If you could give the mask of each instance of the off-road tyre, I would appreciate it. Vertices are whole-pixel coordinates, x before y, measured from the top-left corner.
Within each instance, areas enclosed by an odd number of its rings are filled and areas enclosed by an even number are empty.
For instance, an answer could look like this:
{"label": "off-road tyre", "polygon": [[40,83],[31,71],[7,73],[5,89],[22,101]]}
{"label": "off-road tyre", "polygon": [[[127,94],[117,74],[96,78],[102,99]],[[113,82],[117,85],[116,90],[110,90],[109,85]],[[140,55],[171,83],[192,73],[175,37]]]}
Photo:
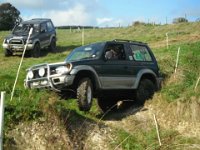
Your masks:
{"label": "off-road tyre", "polygon": [[53,53],[55,53],[57,51],[56,48],[56,39],[54,38],[53,37],[49,46],[49,50]]}
{"label": "off-road tyre", "polygon": [[84,111],[89,111],[92,105],[93,93],[93,86],[91,81],[90,78],[84,78],[80,80],[78,84],[77,91],[77,97],[79,110]]}
{"label": "off-road tyre", "polygon": [[147,79],[142,79],[139,84],[137,91],[136,89],[135,97],[135,101],[137,105],[143,106],[146,100],[147,100],[153,97],[153,95],[155,91],[155,86],[153,82],[151,80]]}
{"label": "off-road tyre", "polygon": [[4,53],[5,57],[8,57],[13,55],[13,54],[10,50],[6,49],[5,49]]}
{"label": "off-road tyre", "polygon": [[31,52],[31,56],[35,58],[41,57],[40,56],[40,52],[41,50],[39,42],[38,44],[37,42]]}
{"label": "off-road tyre", "polygon": [[101,112],[106,113],[110,111],[113,111],[117,109],[117,105],[115,104],[117,104],[117,100],[115,98],[109,97],[108,97],[101,96],[97,98],[97,103],[99,108]]}

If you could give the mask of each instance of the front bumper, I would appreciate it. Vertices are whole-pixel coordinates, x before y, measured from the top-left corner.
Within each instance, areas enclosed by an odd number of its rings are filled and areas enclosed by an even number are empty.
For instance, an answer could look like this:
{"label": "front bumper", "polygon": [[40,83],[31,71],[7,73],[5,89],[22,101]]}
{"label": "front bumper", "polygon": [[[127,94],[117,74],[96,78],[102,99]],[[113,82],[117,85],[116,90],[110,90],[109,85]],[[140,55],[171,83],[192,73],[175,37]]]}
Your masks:
{"label": "front bumper", "polygon": [[48,79],[49,78],[44,78],[29,80],[25,80],[25,87],[28,88],[32,89],[39,88],[49,88],[53,90],[58,92],[62,90],[61,89],[67,86],[68,86],[72,85],[74,78],[74,76],[70,75],[62,75],[64,76],[55,77],[51,77]]}
{"label": "front bumper", "polygon": [[[3,45],[2,45],[4,49],[8,49],[13,51],[14,52],[23,52],[23,51],[25,47],[25,46],[26,45],[22,44],[17,45],[19,44],[13,44],[3,43]],[[30,50],[34,48],[34,45],[32,44],[27,44],[27,46],[26,50]]]}
{"label": "front bumper", "polygon": [[[37,68],[32,68],[28,70],[28,71],[32,70],[36,72],[38,71],[40,67],[44,67],[45,66],[47,72],[45,77],[39,77],[37,74],[37,78],[29,79],[27,74],[26,80],[25,78],[24,83],[25,88],[34,89],[44,88],[48,88],[57,92],[59,92],[65,87],[72,85],[75,77],[75,75],[65,74],[64,75],[60,74],[55,74],[51,75],[51,66],[47,64],[43,65],[42,65],[35,67]],[[37,73],[33,73],[35,74]]]}

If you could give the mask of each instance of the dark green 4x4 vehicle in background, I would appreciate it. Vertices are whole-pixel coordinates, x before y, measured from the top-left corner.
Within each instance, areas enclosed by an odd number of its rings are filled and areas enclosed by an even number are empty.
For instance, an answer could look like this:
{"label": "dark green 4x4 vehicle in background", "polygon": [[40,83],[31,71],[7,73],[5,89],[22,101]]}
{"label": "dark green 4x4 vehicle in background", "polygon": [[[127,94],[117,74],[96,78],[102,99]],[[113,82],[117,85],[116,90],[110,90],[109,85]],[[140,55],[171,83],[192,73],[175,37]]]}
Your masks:
{"label": "dark green 4x4 vehicle in background", "polygon": [[124,40],[114,40],[103,42],[95,43],[76,48],[68,55],[64,62],[52,63],[50,64],[46,63],[33,66],[27,69],[27,75],[25,81],[25,87],[30,89],[37,88],[49,88],[58,92],[68,92],[66,91],[74,92],[78,101],[79,109],[83,111],[89,111],[91,107],[93,98],[97,98],[98,104],[103,112],[107,111],[109,109],[119,101],[124,100],[131,100],[136,102],[141,105],[143,105],[147,99],[151,98],[156,90],[160,89],[161,85],[161,78],[157,62],[152,52],[146,43]]}
{"label": "dark green 4x4 vehicle in background", "polygon": [[[47,47],[50,51],[55,52],[56,50],[56,33],[55,28],[51,20],[52,19],[42,19],[38,18],[40,19],[34,19],[22,22],[14,27],[14,28],[11,35],[7,36],[4,40],[3,45],[4,50],[5,48],[5,56],[10,56],[14,54],[15,53],[22,53],[26,44],[27,44],[27,46],[26,54],[33,57],[39,57],[41,49],[45,48]],[[28,44],[27,41],[28,35],[31,27],[32,29],[33,27],[33,32],[29,39]]]}

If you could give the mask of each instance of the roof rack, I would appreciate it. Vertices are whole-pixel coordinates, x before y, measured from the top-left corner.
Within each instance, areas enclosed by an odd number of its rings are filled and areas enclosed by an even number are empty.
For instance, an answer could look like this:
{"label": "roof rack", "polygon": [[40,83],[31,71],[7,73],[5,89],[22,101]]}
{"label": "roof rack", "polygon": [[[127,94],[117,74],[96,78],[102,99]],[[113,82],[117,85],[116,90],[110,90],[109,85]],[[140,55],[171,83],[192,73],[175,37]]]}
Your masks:
{"label": "roof rack", "polygon": [[30,19],[33,20],[51,20],[48,18],[33,18],[35,19]]}
{"label": "roof rack", "polygon": [[115,39],[112,41],[117,42],[126,42],[133,43],[131,42],[138,43],[146,44],[146,43],[139,41],[126,40],[122,39]]}

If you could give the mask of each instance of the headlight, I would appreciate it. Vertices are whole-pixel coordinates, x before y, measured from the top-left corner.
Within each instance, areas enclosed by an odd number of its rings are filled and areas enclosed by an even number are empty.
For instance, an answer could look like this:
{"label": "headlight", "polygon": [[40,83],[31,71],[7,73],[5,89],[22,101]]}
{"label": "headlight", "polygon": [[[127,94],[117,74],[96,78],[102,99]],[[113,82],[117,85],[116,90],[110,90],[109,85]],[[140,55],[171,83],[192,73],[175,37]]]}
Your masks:
{"label": "headlight", "polygon": [[28,44],[32,44],[33,42],[34,41],[30,40],[29,39]]}
{"label": "headlight", "polygon": [[39,76],[42,77],[45,75],[45,68],[40,68],[38,74],[39,72]]}
{"label": "headlight", "polygon": [[6,39],[5,38],[4,43],[8,43],[8,39]]}
{"label": "headlight", "polygon": [[27,75],[29,79],[33,79],[34,75],[32,71],[31,70],[27,72],[29,73]]}
{"label": "headlight", "polygon": [[67,66],[60,66],[56,68],[56,73],[59,74],[65,74],[69,73],[72,67],[72,65],[70,64],[65,65]]}

